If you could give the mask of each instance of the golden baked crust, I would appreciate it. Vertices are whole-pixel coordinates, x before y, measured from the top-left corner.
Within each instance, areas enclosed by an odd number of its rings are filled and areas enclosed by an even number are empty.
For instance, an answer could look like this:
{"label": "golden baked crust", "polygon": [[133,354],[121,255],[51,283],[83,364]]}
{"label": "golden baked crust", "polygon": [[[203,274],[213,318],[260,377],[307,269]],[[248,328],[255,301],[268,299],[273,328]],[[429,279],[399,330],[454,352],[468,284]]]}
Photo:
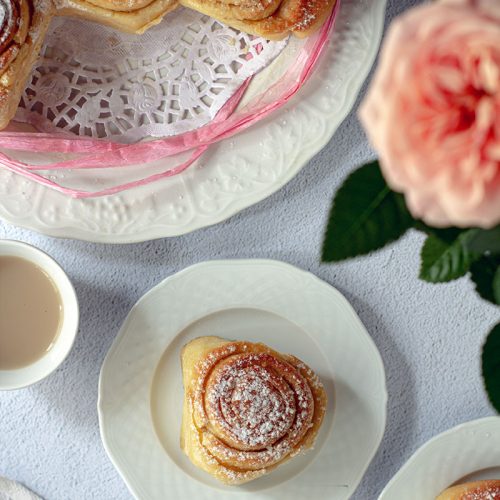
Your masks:
{"label": "golden baked crust", "polygon": [[436,500],[485,500],[500,499],[500,480],[484,480],[482,481],[470,482],[454,486],[449,488],[439,495]]}
{"label": "golden baked crust", "polygon": [[5,127],[14,116],[27,79],[38,56],[53,12],[53,6],[50,0],[0,0],[0,7],[3,11],[3,23],[1,27],[0,46],[0,129]]}
{"label": "golden baked crust", "polygon": [[54,0],[57,10],[57,15],[64,15],[82,18],[103,24],[123,32],[140,34],[144,32],[149,28],[159,23],[166,14],[179,6],[177,0]]}
{"label": "golden baked crust", "polygon": [[217,19],[232,19],[242,21],[265,19],[275,13],[279,8],[281,0],[189,0],[185,2],[181,0],[182,5],[193,9],[208,15]]}
{"label": "golden baked crust", "polygon": [[190,342],[184,347],[181,356],[185,394],[181,432],[181,447],[194,464],[212,475],[223,483],[231,485],[241,484],[260,477],[313,445],[324,417],[327,399],[323,386],[312,370],[294,356],[283,355],[262,344],[246,342],[232,342],[216,337],[201,337]]}
{"label": "golden baked crust", "polygon": [[244,4],[245,9],[240,5],[230,2],[235,2],[239,0],[180,0],[180,4],[208,15],[242,31],[272,40],[279,40],[291,34],[301,38],[307,37],[318,29],[332,12],[336,0],[285,0],[281,1],[267,0],[250,0]]}
{"label": "golden baked crust", "polygon": [[151,4],[155,0],[88,0],[88,2],[98,7],[115,11],[128,12],[135,11],[146,7]]}

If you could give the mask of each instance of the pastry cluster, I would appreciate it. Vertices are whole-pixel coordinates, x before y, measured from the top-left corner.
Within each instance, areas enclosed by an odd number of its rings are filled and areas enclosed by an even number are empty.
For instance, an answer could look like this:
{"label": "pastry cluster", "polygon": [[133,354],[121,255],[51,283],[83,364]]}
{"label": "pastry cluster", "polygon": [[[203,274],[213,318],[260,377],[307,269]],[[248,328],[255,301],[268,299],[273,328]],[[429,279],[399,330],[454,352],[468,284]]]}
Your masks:
{"label": "pastry cluster", "polygon": [[232,342],[216,337],[202,337],[192,341],[184,347],[181,359],[185,393],[181,434],[181,447],[194,464],[224,483],[232,485],[242,484],[262,476],[301,452],[312,447],[325,415],[327,399],[323,386],[313,371],[294,356],[281,354],[260,343]]}
{"label": "pastry cluster", "polygon": [[280,39],[292,33],[300,37],[307,36],[320,27],[332,10],[336,0],[118,0],[0,0],[0,129],[5,128],[14,115],[27,79],[38,56],[51,18],[55,15],[63,15],[79,17],[107,25],[119,30],[132,33],[142,33],[150,27],[160,22],[164,15],[181,5],[191,8],[213,17],[237,29],[271,39]]}

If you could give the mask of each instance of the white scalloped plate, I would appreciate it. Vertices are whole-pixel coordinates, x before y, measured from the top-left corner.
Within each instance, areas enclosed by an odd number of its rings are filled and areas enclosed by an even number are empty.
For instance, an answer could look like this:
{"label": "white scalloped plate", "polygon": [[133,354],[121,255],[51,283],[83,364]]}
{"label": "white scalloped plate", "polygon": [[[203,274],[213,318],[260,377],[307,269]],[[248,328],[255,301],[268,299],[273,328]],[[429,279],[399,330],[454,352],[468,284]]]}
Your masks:
{"label": "white scalloped plate", "polygon": [[[0,217],[14,224],[30,228],[49,235],[110,243],[125,243],[179,235],[220,222],[274,193],[296,175],[318,151],[324,147],[350,110],[375,58],[383,29],[386,0],[342,0],[333,40],[328,48],[314,77],[289,103],[270,117],[244,132],[211,148],[198,163],[179,176],[109,197],[83,200],[72,199],[0,168]],[[294,57],[297,40],[291,42],[281,56],[251,83],[262,88],[287,57]],[[99,179],[86,177],[81,186],[86,189],[100,189]],[[131,172],[144,171],[143,165],[122,170],[129,176]],[[121,171],[112,168],[115,181],[120,181]],[[155,167],[147,166],[151,173],[160,167],[162,162]]]}
{"label": "white scalloped plate", "polygon": [[500,417],[488,417],[461,424],[435,437],[418,449],[415,453],[387,485],[379,496],[379,500],[434,500],[442,491],[456,483],[484,479],[500,479]]}
{"label": "white scalloped plate", "polygon": [[[383,363],[375,345],[346,299],[336,290],[311,274],[280,262],[260,260],[214,261],[196,265],[168,278],[150,291],[133,307],[105,359],[100,375],[98,408],[101,434],[106,451],[135,497],[141,500],[187,499],[224,500],[250,497],[254,500],[321,498],[332,500],[346,500],[352,495],[380,444],[385,428],[387,396]],[[314,450],[293,460],[264,477],[240,487],[224,487],[192,465],[179,449],[179,438],[183,392],[179,357],[181,347],[192,338],[213,334],[228,338],[263,342],[280,351],[297,355],[312,367],[323,381],[329,397],[327,414]]]}

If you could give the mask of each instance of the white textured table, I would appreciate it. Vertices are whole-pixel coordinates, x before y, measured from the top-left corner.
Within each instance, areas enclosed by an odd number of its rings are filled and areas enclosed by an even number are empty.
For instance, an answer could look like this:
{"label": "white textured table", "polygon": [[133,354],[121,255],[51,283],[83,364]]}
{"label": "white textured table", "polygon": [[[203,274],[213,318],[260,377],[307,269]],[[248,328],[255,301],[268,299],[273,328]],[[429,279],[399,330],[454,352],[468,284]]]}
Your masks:
{"label": "white textured table", "polygon": [[[21,391],[0,393],[0,474],[22,482],[48,500],[130,499],[129,493],[108,459],[100,442],[96,406],[99,369],[107,350],[131,306],[148,290],[164,278],[191,264],[210,259],[265,257],[282,260],[311,271],[336,287],[350,300],[377,344],[386,366],[390,399],[386,435],[379,450],[354,498],[372,500],[415,449],[435,434],[464,421],[492,414],[481,386],[479,358],[480,348],[488,328],[499,318],[498,310],[477,298],[469,282],[463,279],[448,285],[430,285],[418,280],[418,254],[422,237],[413,231],[398,243],[372,256],[339,265],[320,265],[319,253],[323,231],[332,193],[349,171],[373,155],[353,112],[327,146],[292,182],[275,195],[224,223],[183,237],[140,244],[112,246],[53,239],[0,223],[0,237],[27,241],[43,249],[56,258],[68,272],[76,287],[81,309],[80,331],[72,353],[60,369],[38,385]],[[389,1],[388,19],[419,1]]]}

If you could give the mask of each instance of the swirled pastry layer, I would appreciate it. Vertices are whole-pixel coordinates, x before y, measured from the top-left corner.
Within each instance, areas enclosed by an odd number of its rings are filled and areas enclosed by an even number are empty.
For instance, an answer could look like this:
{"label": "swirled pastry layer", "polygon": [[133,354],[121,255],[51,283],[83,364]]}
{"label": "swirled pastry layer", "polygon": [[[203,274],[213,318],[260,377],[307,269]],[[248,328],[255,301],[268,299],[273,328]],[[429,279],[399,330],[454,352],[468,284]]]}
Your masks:
{"label": "swirled pastry layer", "polygon": [[6,126],[15,113],[22,92],[26,81],[37,58],[49,23],[53,14],[53,5],[51,0],[0,0],[0,129]]}
{"label": "swirled pastry layer", "polygon": [[202,337],[191,342],[183,349],[182,358],[185,398],[181,442],[181,446],[193,463],[227,484],[241,484],[261,476],[302,451],[311,447],[322,423],[326,408],[326,394],[321,383],[312,370],[295,357],[278,353],[265,345],[246,342],[231,342],[215,337]]}
{"label": "swirled pastry layer", "polygon": [[19,53],[20,49],[26,40],[30,26],[31,16],[31,7],[28,0],[0,0],[0,75],[3,74]]}

